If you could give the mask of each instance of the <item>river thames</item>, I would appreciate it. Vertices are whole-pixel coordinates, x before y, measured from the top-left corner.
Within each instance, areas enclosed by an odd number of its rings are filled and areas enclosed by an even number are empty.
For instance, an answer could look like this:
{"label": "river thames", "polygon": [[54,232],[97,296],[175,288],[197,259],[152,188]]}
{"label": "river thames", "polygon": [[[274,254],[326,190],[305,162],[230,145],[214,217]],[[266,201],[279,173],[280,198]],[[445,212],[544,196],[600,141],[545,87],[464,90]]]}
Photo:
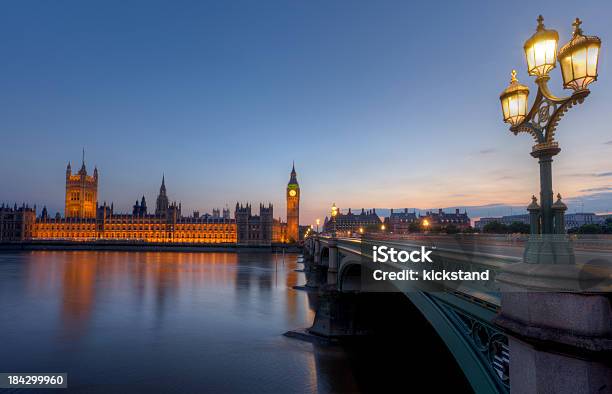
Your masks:
{"label": "river thames", "polygon": [[[216,253],[39,251],[0,254],[0,337],[1,343],[0,372],[67,372],[69,392],[300,392],[372,392],[389,385],[407,386],[410,379],[425,379],[442,374],[445,383],[466,385],[462,376],[449,362],[444,348],[434,344],[425,349],[407,341],[376,340],[345,346],[325,346],[282,336],[285,331],[311,326],[316,308],[316,293],[292,289],[306,282],[296,255],[275,253]],[[419,333],[405,332],[406,339],[420,334],[419,341],[428,341]],[[427,382],[434,389],[436,382]]]}

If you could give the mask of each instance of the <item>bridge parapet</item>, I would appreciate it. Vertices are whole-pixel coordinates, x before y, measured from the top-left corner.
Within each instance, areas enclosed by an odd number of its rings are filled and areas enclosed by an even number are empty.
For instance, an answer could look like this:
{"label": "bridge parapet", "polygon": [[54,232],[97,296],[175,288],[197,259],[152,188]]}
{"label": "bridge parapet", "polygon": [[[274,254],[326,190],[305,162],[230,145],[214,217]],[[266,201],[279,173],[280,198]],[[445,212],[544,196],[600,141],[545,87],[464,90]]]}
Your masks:
{"label": "bridge parapet", "polygon": [[[520,263],[521,258],[513,256],[504,256],[470,250],[436,247],[432,252],[433,262],[421,267],[433,270],[461,270],[465,272],[480,272],[489,271],[491,279],[487,281],[477,281],[463,282],[449,281],[445,282],[437,281],[434,286],[430,283],[410,281],[395,281],[396,291],[426,291],[462,293],[472,298],[480,298],[486,302],[499,304],[499,287],[494,279],[507,265]],[[363,239],[341,238],[336,239],[320,237],[319,241],[323,248],[336,248],[338,253],[330,253],[329,261],[337,258],[338,288],[342,288],[343,273],[350,265],[358,265],[372,270],[377,267],[372,261],[372,254],[373,246],[382,245],[410,252],[420,250],[421,245],[410,242],[401,242],[397,241],[385,242]],[[385,269],[398,271],[416,267],[407,264],[388,262],[384,263],[376,263]],[[371,285],[372,281],[364,281],[361,287]],[[381,291],[375,285],[371,291]],[[362,287],[362,291],[368,290]]]}
{"label": "bridge parapet", "polygon": [[510,334],[510,377],[515,383],[512,388],[513,392],[529,393],[550,392],[586,394],[612,391],[612,369],[609,363],[612,352],[612,308],[610,294],[612,287],[609,266],[560,265],[548,264],[520,264],[509,269],[497,278],[502,287],[501,310],[493,322]]}

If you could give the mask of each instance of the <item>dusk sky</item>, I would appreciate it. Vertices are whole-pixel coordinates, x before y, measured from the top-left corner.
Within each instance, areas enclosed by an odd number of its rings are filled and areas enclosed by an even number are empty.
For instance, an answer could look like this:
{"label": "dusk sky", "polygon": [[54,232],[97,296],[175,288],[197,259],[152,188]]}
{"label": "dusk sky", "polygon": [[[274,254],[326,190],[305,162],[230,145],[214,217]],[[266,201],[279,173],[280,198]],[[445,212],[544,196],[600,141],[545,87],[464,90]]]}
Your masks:
{"label": "dusk sky", "polygon": [[[499,95],[508,84],[511,69],[517,68],[519,81],[530,86],[532,103],[537,89],[526,71],[523,43],[535,30],[537,14],[543,14],[546,27],[558,30],[561,46],[570,39],[574,17],[582,18],[584,33],[602,38],[599,77],[585,103],[569,111],[560,123],[556,134],[562,150],[553,163],[554,188],[572,203],[569,210],[612,211],[612,68],[609,48],[612,44],[612,1],[434,1],[414,3],[406,1],[263,1],[176,2],[139,1],[4,1],[0,15],[0,128],[2,152],[0,156],[0,201],[47,205],[50,213],[63,212],[65,167],[69,159],[75,172],[79,167],[84,146],[88,171],[96,164],[100,172],[99,203],[114,201],[116,209],[126,212],[143,193],[152,207],[164,172],[170,200],[182,201],[184,214],[196,209],[203,213],[242,201],[275,203],[275,216],[285,217],[284,191],[294,159],[302,191],[301,220],[303,225],[325,215],[333,201],[341,207],[412,207],[429,208],[484,205],[497,203],[526,205],[539,189],[538,162],[529,155],[533,140],[525,134],[513,136],[501,119]],[[557,95],[564,95],[559,67],[552,71],[551,87]]]}

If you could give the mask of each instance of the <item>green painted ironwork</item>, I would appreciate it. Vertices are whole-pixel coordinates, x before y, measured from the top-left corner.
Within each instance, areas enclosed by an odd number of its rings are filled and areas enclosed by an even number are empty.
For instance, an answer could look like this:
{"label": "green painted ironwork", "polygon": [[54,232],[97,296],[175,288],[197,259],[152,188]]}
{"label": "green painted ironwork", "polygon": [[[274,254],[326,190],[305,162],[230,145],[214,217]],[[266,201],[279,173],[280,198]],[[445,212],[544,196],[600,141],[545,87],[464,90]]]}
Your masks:
{"label": "green painted ironwork", "polygon": [[[491,301],[497,300],[494,293],[477,292],[481,297],[464,293],[458,293],[450,289],[438,292],[415,291],[403,291],[407,298],[418,308],[441,338],[457,361],[475,392],[480,393],[510,393],[509,370],[509,352],[507,335],[492,323],[499,309],[499,304]],[[342,280],[342,273],[348,264],[360,264],[363,254],[360,248],[353,242],[339,242],[340,263],[338,281]],[[349,255],[354,255],[358,258],[345,263]],[[342,283],[338,283],[340,290]]]}
{"label": "green painted ironwork", "polygon": [[454,305],[446,302],[434,295],[421,292],[410,292],[405,294],[427,319],[452,353],[476,393],[508,393],[510,385],[509,378],[509,361],[508,340],[504,333],[494,327],[490,322],[477,317]]}

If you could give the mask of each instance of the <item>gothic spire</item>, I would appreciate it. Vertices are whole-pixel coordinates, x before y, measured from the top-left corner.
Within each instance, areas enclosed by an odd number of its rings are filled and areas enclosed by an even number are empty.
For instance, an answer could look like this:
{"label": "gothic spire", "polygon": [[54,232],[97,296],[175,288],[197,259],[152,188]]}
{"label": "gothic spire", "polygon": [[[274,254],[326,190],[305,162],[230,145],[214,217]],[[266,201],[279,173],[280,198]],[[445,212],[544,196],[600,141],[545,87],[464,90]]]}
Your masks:
{"label": "gothic spire", "polygon": [[166,194],[165,178],[165,174],[163,174],[162,177],[162,183],[160,189],[160,194]]}
{"label": "gothic spire", "polygon": [[79,169],[79,174],[82,175],[87,175],[85,163],[85,151],[83,147],[82,154],[82,165],[80,171]]}
{"label": "gothic spire", "polygon": [[290,186],[291,184],[298,185],[297,176],[295,169],[294,160],[293,162],[292,169],[289,182]]}

